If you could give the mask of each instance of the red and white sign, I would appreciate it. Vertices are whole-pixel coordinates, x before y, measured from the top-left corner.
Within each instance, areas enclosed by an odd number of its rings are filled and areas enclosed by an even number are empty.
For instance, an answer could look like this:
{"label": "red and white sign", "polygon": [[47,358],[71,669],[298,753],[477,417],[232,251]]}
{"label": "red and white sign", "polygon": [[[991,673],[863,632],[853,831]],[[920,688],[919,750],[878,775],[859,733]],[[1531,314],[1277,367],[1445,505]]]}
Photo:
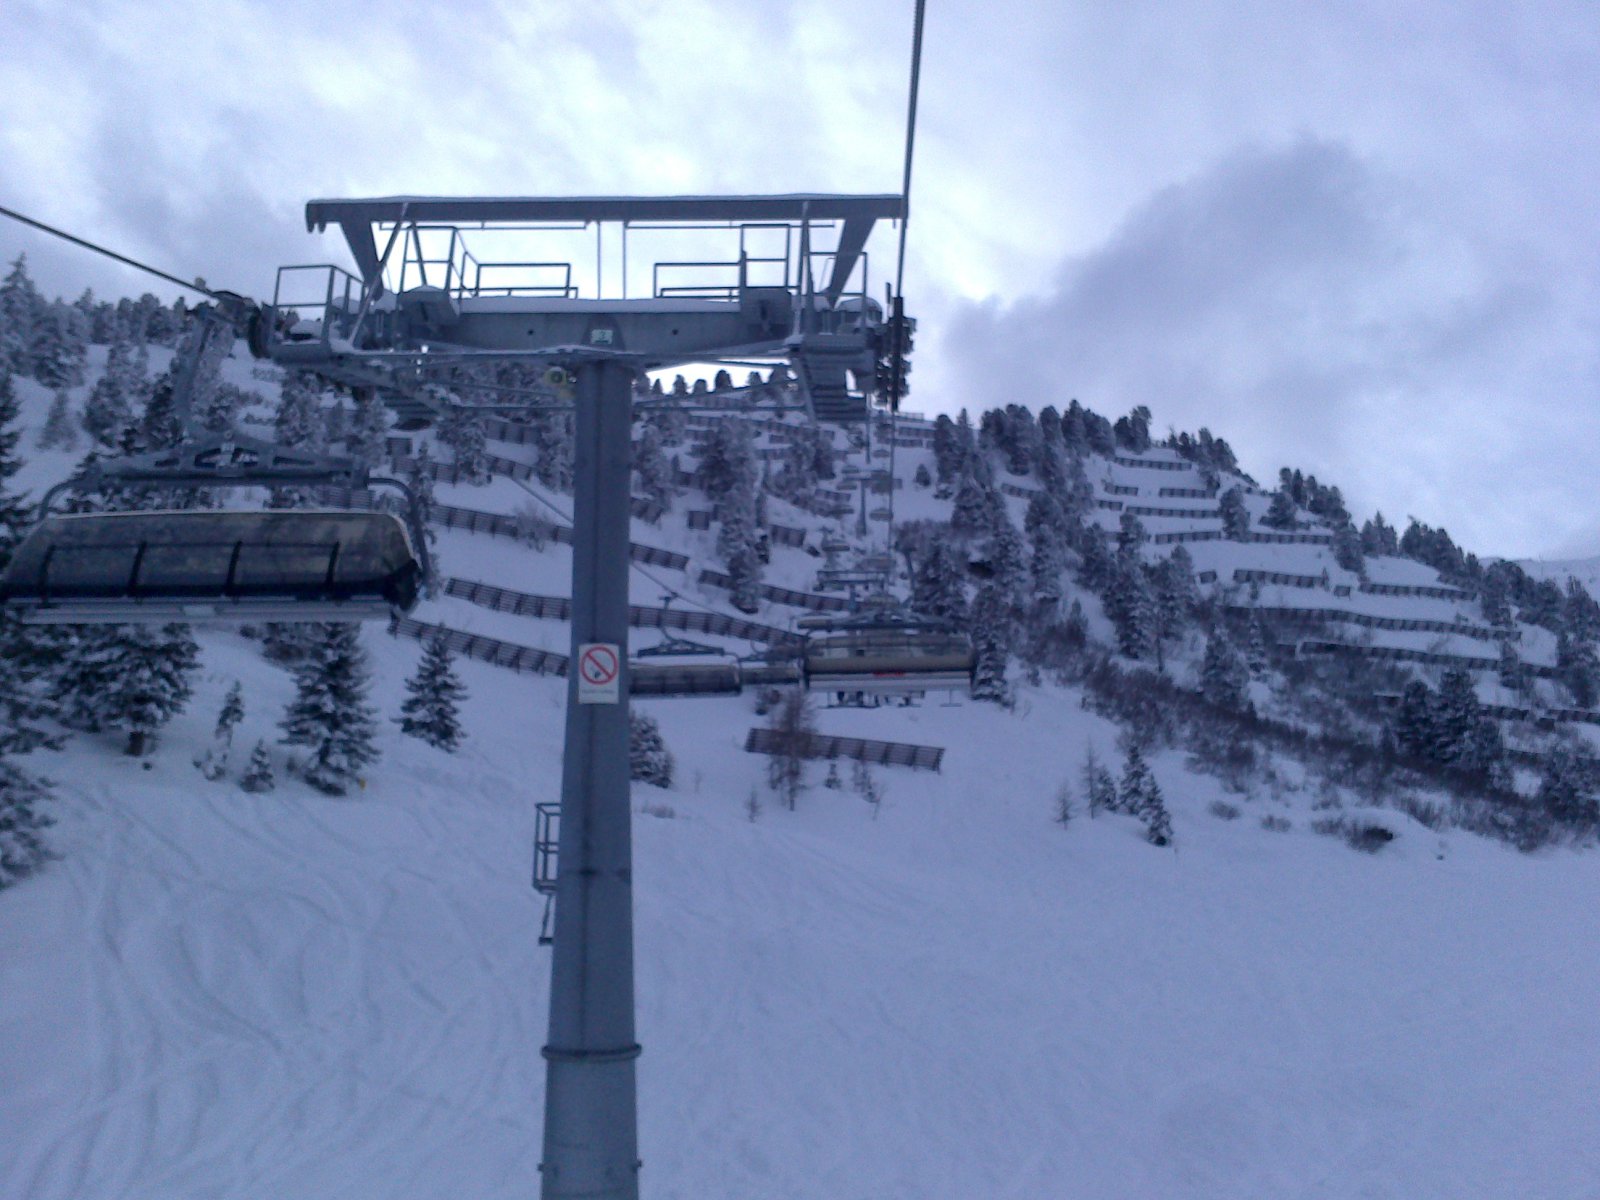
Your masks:
{"label": "red and white sign", "polygon": [[580,645],[577,661],[578,683],[578,704],[617,704],[620,700],[620,675],[621,649],[619,645],[610,643],[591,643]]}

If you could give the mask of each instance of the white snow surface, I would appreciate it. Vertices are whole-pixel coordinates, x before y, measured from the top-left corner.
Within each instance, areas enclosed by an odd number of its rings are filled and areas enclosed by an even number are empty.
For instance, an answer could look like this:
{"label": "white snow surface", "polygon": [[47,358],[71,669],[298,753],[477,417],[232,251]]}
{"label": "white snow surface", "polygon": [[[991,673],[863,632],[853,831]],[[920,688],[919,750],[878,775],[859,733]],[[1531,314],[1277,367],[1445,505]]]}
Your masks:
{"label": "white snow surface", "polygon": [[[1600,960],[1589,946],[1600,868],[1592,853],[1518,853],[1460,832],[1437,833],[1394,811],[1344,810],[1398,834],[1373,856],[1312,831],[1315,789],[1288,767],[1280,787],[1243,800],[1166,751],[1152,764],[1173,812],[1177,847],[1157,850],[1122,816],[1053,825],[1054,796],[1090,746],[1116,770],[1115,732],[1067,688],[1022,686],[1014,713],[983,704],[820,711],[822,731],[946,747],[942,774],[877,768],[887,796],[877,811],[814,767],[794,813],[765,789],[765,761],[740,749],[756,718],[747,699],[644,700],[678,762],[674,788],[634,790],[642,1186],[646,1197],[872,1198],[1589,1198],[1600,1197],[1600,1143],[1594,1138]],[[468,743],[452,757],[384,728],[381,761],[349,797],[322,797],[290,774],[275,737],[292,682],[237,633],[209,630],[196,698],[145,764],[118,754],[119,738],[83,736],[30,762],[57,782],[55,864],[0,897],[0,1196],[42,1200],[127,1197],[522,1198],[538,1192],[549,953],[536,944],[541,902],[530,886],[533,803],[557,798],[566,683],[462,661]],[[536,592],[569,595],[567,550],[449,532],[438,543],[445,572]],[[272,745],[278,790],[254,796],[193,769],[232,681],[242,681],[247,713],[233,744],[235,778],[259,738]],[[567,628],[441,600],[417,615],[565,653]],[[1322,548],[1197,543],[1197,564],[1293,571],[1332,560]],[[368,626],[379,706],[392,718],[420,649]],[[714,534],[688,533],[675,518],[633,536],[714,566]],[[530,496],[500,480],[487,489],[440,489],[442,500],[511,512]],[[1339,606],[1435,616],[1470,607],[1356,595]],[[807,588],[817,560],[775,547],[771,581]],[[36,489],[71,468],[67,455],[33,461],[21,482]],[[1387,559],[1383,579],[1436,583],[1433,572]],[[946,511],[909,486],[895,501],[905,515]],[[723,595],[649,568],[700,603],[722,607]],[[1115,468],[1151,489],[1186,475]],[[657,581],[635,571],[632,601],[658,601]],[[42,413],[49,396],[19,380],[25,403]],[[754,619],[782,626],[794,611],[770,605]],[[1243,809],[1234,821],[1208,811],[1220,799]],[[1287,834],[1261,828],[1267,814],[1293,822]]]}
{"label": "white snow surface", "polygon": [[[635,816],[642,1178],[649,1196],[880,1197],[1480,1197],[1594,1195],[1600,1180],[1592,1101],[1600,1044],[1591,1036],[1600,962],[1585,946],[1597,875],[1594,857],[1559,852],[1533,858],[1384,812],[1401,836],[1375,857],[1310,832],[1300,798],[1247,804],[1244,819],[1222,822],[1204,810],[1220,793],[1169,755],[1155,765],[1176,817],[1177,851],[1149,847],[1125,817],[1050,824],[1051,796],[1090,741],[1111,758],[1113,730],[1050,689],[1027,691],[1015,716],[982,705],[822,713],[823,730],[947,746],[943,774],[880,770],[888,795],[878,817],[854,793],[813,787],[790,814],[762,788],[762,761],[738,749],[753,716],[741,700],[647,701],[678,761],[675,789],[637,788]],[[45,762],[60,781],[59,863],[0,897],[0,1177],[16,1197],[509,1197],[533,1194],[539,1153],[548,954],[534,943],[540,908],[529,886],[532,804],[556,794],[564,685],[463,663],[471,741],[455,758],[391,734],[364,791],[332,800],[291,779],[257,797],[199,777],[179,748],[200,745],[227,682],[243,678],[249,710],[234,757],[266,735],[289,687],[241,638],[210,637],[205,691],[146,771],[107,740]],[[369,628],[387,710],[412,656]],[[1257,826],[1266,810],[1295,820],[1287,835]],[[755,787],[765,809],[752,823],[743,804]]]}

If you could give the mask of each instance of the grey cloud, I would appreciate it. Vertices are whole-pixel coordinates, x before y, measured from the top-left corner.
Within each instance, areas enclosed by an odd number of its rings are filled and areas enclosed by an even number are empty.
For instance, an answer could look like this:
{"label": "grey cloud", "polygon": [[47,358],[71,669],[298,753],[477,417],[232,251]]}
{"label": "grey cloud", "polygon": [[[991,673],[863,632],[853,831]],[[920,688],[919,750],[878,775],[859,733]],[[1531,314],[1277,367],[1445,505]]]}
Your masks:
{"label": "grey cloud", "polygon": [[[1232,440],[1258,474],[1287,463],[1311,468],[1365,504],[1456,526],[1477,543],[1506,536],[1525,547],[1554,532],[1542,514],[1524,511],[1509,523],[1488,499],[1496,480],[1534,482],[1578,470],[1570,443],[1522,420],[1514,397],[1593,386],[1593,350],[1575,355],[1560,326],[1574,299],[1551,293],[1543,267],[1513,244],[1478,243],[1432,223],[1404,183],[1370,167],[1342,143],[1305,137],[1285,146],[1240,149],[1189,181],[1163,188],[1135,210],[1101,248],[1065,261],[1050,294],[1003,307],[995,303],[956,305],[944,341],[961,394],[1059,403],[1074,395],[1108,414],[1149,403],[1160,423],[1192,428],[1203,423]],[[1505,462],[1508,446],[1526,457]]]}

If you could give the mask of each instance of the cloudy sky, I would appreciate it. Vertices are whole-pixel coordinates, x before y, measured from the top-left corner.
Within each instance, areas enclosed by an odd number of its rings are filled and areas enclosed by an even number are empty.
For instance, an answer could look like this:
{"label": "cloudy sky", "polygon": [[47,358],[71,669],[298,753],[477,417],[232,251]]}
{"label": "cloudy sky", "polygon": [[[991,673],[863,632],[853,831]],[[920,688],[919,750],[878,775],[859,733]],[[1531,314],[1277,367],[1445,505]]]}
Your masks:
{"label": "cloudy sky", "polygon": [[[921,322],[912,406],[924,411],[1078,399],[1111,416],[1148,403],[1158,429],[1210,427],[1264,480],[1289,463],[1341,486],[1354,512],[1441,524],[1479,553],[1555,557],[1600,554],[1600,326],[1600,7],[1591,0],[1355,0],[1335,6],[1239,0],[930,0],[906,293]],[[6,0],[0,25],[0,202],[213,284],[262,295],[278,264],[343,257],[335,238],[306,235],[301,207],[308,197],[393,194],[731,193],[898,190],[911,19],[911,0],[542,0],[384,4]],[[0,225],[0,256],[25,251],[47,291],[142,292],[147,282],[14,225]]]}

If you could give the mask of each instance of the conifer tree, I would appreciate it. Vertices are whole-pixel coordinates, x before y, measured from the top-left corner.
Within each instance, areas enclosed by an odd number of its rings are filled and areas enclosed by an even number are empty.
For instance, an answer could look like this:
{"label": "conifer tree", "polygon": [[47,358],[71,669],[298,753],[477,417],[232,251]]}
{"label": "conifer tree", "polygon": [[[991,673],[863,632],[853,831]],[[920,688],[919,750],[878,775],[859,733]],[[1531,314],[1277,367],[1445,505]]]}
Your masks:
{"label": "conifer tree", "polygon": [[53,822],[44,807],[51,797],[48,788],[41,780],[0,756],[0,890],[33,874],[49,859],[50,853],[43,833]]}
{"label": "conifer tree", "polygon": [[1347,520],[1334,528],[1331,548],[1335,559],[1342,568],[1364,578],[1366,573],[1364,552],[1361,537],[1352,524]]}
{"label": "conifer tree", "polygon": [[87,332],[75,311],[69,306],[57,302],[46,307],[36,325],[30,351],[31,373],[38,382],[48,388],[55,389],[76,386],[83,381],[87,347]]}
{"label": "conifer tree", "polygon": [[1361,537],[1364,552],[1370,557],[1395,556],[1399,555],[1399,545],[1398,536],[1393,527],[1387,524],[1380,511],[1378,512],[1362,526]]}
{"label": "conifer tree", "polygon": [[1224,534],[1228,539],[1238,541],[1246,540],[1250,526],[1250,519],[1248,511],[1244,503],[1242,490],[1236,485],[1224,491],[1219,498],[1219,510],[1224,529]]}
{"label": "conifer tree", "polygon": [[1514,645],[1508,637],[1499,642],[1498,678],[1501,685],[1516,696],[1522,696],[1528,685],[1528,676]]}
{"label": "conifer tree", "polygon": [[133,346],[120,328],[109,350],[105,371],[91,389],[85,404],[82,420],[84,430],[95,443],[108,449],[116,446],[124,428],[133,422],[135,402],[142,402],[142,377],[136,364]]}
{"label": "conifer tree", "polygon": [[1156,602],[1146,571],[1137,556],[1118,555],[1115,562],[1112,579],[1104,597],[1104,607],[1115,628],[1119,652],[1137,660],[1149,654],[1154,644],[1156,621]]}
{"label": "conifer tree", "polygon": [[280,446],[316,452],[323,448],[327,434],[327,423],[321,410],[321,392],[313,377],[304,371],[292,370],[285,375],[274,420],[274,441]]}
{"label": "conifer tree", "polygon": [[1005,604],[1014,611],[1022,607],[1028,588],[1028,561],[1022,538],[1012,523],[1006,510],[1002,507],[995,513],[996,518],[987,546],[987,557],[993,569],[993,578]]}
{"label": "conifer tree", "polygon": [[537,477],[543,485],[556,491],[570,492],[573,485],[575,457],[575,435],[573,417],[567,412],[541,412],[531,421],[536,431],[535,447],[537,454],[535,469]]}
{"label": "conifer tree", "polygon": [[1091,524],[1083,527],[1078,546],[1081,559],[1078,575],[1079,582],[1084,588],[1102,595],[1109,589],[1116,572],[1116,562],[1112,555],[1106,534],[1099,526]]}
{"label": "conifer tree", "polygon": [[1081,786],[1085,796],[1089,815],[1091,819],[1100,811],[1114,812],[1120,810],[1116,783],[1110,772],[1099,760],[1092,744],[1087,747],[1080,771]]}
{"label": "conifer tree", "polygon": [[1597,693],[1600,689],[1600,662],[1594,643],[1574,638],[1564,626],[1558,633],[1556,652],[1557,676],[1577,707],[1590,708],[1595,705]]}
{"label": "conifer tree", "polygon": [[1551,817],[1567,828],[1587,833],[1600,823],[1600,807],[1596,798],[1596,790],[1600,783],[1600,766],[1586,748],[1570,742],[1561,742],[1551,749],[1546,758],[1537,795],[1537,802]]}
{"label": "conifer tree", "polygon": [[241,787],[245,792],[256,793],[268,792],[275,789],[275,778],[270,756],[264,740],[258,742],[252,753],[245,773],[240,782]]}
{"label": "conifer tree", "polygon": [[1200,691],[1208,703],[1227,711],[1242,711],[1247,705],[1248,668],[1223,631],[1218,628],[1207,641],[1201,670]]}
{"label": "conifer tree", "polygon": [[386,454],[389,413],[375,389],[363,388],[358,390],[352,427],[348,439],[349,453],[358,463],[370,469],[379,468]]}
{"label": "conifer tree", "polygon": [[1402,752],[1417,758],[1428,758],[1435,743],[1435,707],[1433,694],[1426,684],[1419,680],[1411,680],[1403,691],[1394,722],[1394,734],[1396,743]]}
{"label": "conifer tree", "polygon": [[155,732],[183,709],[192,693],[191,679],[199,664],[199,648],[186,625],[168,624],[160,627],[143,625],[118,627],[119,635],[109,648],[107,687],[99,699],[96,721],[101,728],[125,729],[129,735],[124,753],[137,757],[146,753]]}
{"label": "conifer tree", "polygon": [[47,415],[46,421],[37,438],[38,448],[71,451],[77,447],[77,421],[71,409],[71,400],[65,388],[56,390]]}
{"label": "conifer tree", "polygon": [[1433,740],[1428,755],[1443,764],[1458,763],[1469,756],[1472,738],[1482,716],[1481,705],[1477,698],[1471,675],[1466,670],[1452,669],[1443,675],[1433,710]]}
{"label": "conifer tree", "polygon": [[42,318],[45,302],[37,290],[27,270],[25,255],[18,254],[0,287],[0,373],[30,374],[32,367],[32,348],[37,327]]}
{"label": "conifer tree", "polygon": [[464,735],[459,716],[459,705],[466,695],[464,686],[455,672],[453,660],[443,635],[437,635],[427,643],[416,674],[406,682],[408,696],[401,706],[401,716],[396,719],[404,734],[418,738],[436,748],[452,753],[457,749]]}
{"label": "conifer tree", "polygon": [[226,772],[231,750],[234,731],[244,715],[241,684],[236,680],[225,696],[214,731],[213,744],[196,764],[207,779],[214,781],[220,779]]}
{"label": "conifer tree", "polygon": [[1291,530],[1297,527],[1295,502],[1288,491],[1281,489],[1273,493],[1268,509],[1261,522],[1268,527],[1279,530]]}
{"label": "conifer tree", "polygon": [[630,780],[670,789],[674,776],[674,759],[667,747],[655,719],[636,710],[630,710],[629,746]]}
{"label": "conifer tree", "polygon": [[1013,637],[1012,621],[1010,607],[1000,586],[992,581],[980,587],[974,598],[969,620],[976,659],[971,693],[973,698],[1006,705],[1012,699],[1007,677]]}
{"label": "conifer tree", "polygon": [[1139,818],[1145,824],[1147,840],[1161,847],[1170,843],[1172,837],[1171,823],[1161,791],[1137,744],[1131,742],[1127,748],[1123,771],[1118,791],[1118,807],[1122,811]]}
{"label": "conifer tree", "polygon": [[478,486],[488,483],[491,477],[488,462],[488,451],[485,430],[480,414],[473,410],[457,405],[451,405],[439,425],[439,439],[453,451],[455,468],[469,482]]}
{"label": "conifer tree", "polygon": [[335,622],[317,627],[304,660],[295,669],[296,694],[281,723],[284,743],[306,747],[311,755],[302,772],[306,781],[327,794],[342,795],[357,778],[361,769],[378,759],[376,714],[367,702],[371,679],[367,656],[359,641],[359,625]]}
{"label": "conifer tree", "polygon": [[950,519],[951,528],[960,533],[968,535],[981,535],[991,530],[998,499],[985,477],[987,473],[981,467],[981,460],[973,459],[964,469],[955,492]]}
{"label": "conifer tree", "polygon": [[920,616],[960,623],[966,622],[965,560],[945,538],[937,538],[931,542],[912,579],[911,606]]}
{"label": "conifer tree", "polygon": [[637,493],[660,505],[665,509],[670,507],[676,492],[673,468],[664,451],[660,434],[653,425],[645,423],[633,448],[633,469],[636,480]]}
{"label": "conifer tree", "polygon": [[1269,650],[1272,641],[1260,612],[1256,611],[1252,616],[1249,628],[1245,654],[1246,662],[1252,674],[1260,675],[1268,666]]}

